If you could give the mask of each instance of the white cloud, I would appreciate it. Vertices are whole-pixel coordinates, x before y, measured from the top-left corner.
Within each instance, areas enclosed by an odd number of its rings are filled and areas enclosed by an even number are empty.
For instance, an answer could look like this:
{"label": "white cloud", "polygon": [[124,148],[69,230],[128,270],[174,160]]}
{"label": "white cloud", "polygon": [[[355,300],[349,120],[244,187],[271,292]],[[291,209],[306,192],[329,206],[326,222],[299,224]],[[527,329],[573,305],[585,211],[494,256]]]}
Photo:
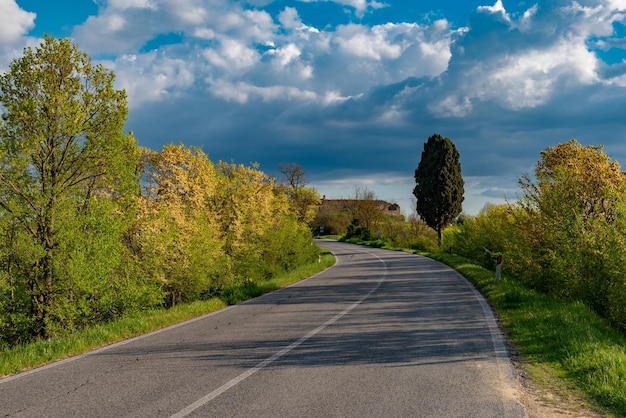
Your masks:
{"label": "white cloud", "polygon": [[234,70],[238,71],[248,69],[256,65],[259,61],[261,57],[259,53],[254,49],[249,47],[239,40],[227,38],[220,39],[220,50],[210,49],[205,50],[203,54],[210,63],[216,66],[230,71]]}
{"label": "white cloud", "polygon": [[354,9],[354,12],[357,17],[362,17],[369,10],[373,10],[383,8],[387,6],[385,3],[374,0],[370,1],[364,0],[300,0],[304,2],[326,1],[333,2]]}
{"label": "white cloud", "polygon": [[0,0],[0,44],[5,44],[14,43],[21,40],[35,25],[34,21],[36,17],[35,13],[25,11],[13,0]]}
{"label": "white cloud", "polygon": [[142,9],[156,10],[158,8],[155,2],[151,0],[108,0],[107,5],[111,8],[122,10],[125,10],[133,8]]}
{"label": "white cloud", "polygon": [[398,44],[392,42],[387,38],[388,30],[385,26],[377,26],[370,28],[362,25],[351,24],[338,27],[337,30],[335,41],[343,52],[347,54],[379,61],[383,59],[394,59],[399,57],[406,46],[405,42]]}
{"label": "white cloud", "polygon": [[269,102],[279,100],[305,100],[309,101],[317,99],[317,94],[311,91],[302,90],[294,87],[277,85],[268,87],[261,87],[243,82],[232,83],[222,80],[207,80],[210,85],[210,91],[216,96],[228,101],[233,101],[241,104],[245,104],[254,99],[259,99],[265,102]]}
{"label": "white cloud", "polygon": [[406,125],[406,120],[407,112],[397,105],[392,105],[386,110],[375,120],[377,124],[384,126],[391,126]]}
{"label": "white cloud", "polygon": [[500,99],[509,107],[516,109],[527,107],[535,107],[544,103],[556,93],[555,88],[559,87],[564,79],[567,83],[580,84],[588,84],[597,80],[595,73],[597,62],[594,55],[587,50],[582,42],[575,40],[563,39],[560,43],[542,50],[526,50],[518,54],[506,58],[502,66],[487,72],[485,82],[481,88],[483,98],[489,96],[494,99]]}
{"label": "white cloud", "polygon": [[212,29],[208,28],[200,27],[201,28],[196,28],[193,32],[193,36],[194,36],[201,39],[212,39],[216,37],[215,33]]}
{"label": "white cloud", "polygon": [[[509,109],[516,110],[541,107],[569,89],[596,84],[600,82],[598,57],[589,49],[588,41],[590,34],[605,33],[607,21],[615,18],[605,7],[588,8],[574,2],[569,6],[549,9],[544,5],[530,7],[517,21],[509,19],[500,0],[492,7],[480,7],[476,13],[483,18],[477,28],[470,28],[468,33],[460,41],[448,72],[451,94],[467,96],[475,109],[476,102],[485,101],[495,102]],[[429,107],[435,115],[462,116],[469,114],[470,106],[457,106],[460,102],[451,99],[449,94],[447,98]],[[508,19],[504,25],[500,19],[505,14]]]}
{"label": "white cloud", "polygon": [[192,7],[182,8],[177,7],[173,8],[173,13],[177,20],[182,26],[191,25],[200,25],[204,23],[208,18],[208,12],[204,7],[200,6],[190,6]]}
{"label": "white cloud", "polygon": [[524,12],[518,24],[518,28],[520,28],[523,32],[531,27],[532,27],[533,21],[534,16],[536,15],[539,8],[538,4],[535,4],[529,9]]}
{"label": "white cloud", "polygon": [[304,26],[296,9],[292,7],[286,7],[283,11],[278,14],[278,20],[281,24],[283,28],[288,29],[299,29]]}
{"label": "white cloud", "polygon": [[503,5],[502,0],[497,0],[495,4],[492,6],[480,6],[476,9],[480,12],[482,11],[494,14],[500,14],[505,20],[510,21],[510,17],[506,11]]}
{"label": "white cloud", "polygon": [[[363,25],[350,24],[323,30],[303,24],[296,7],[286,7],[273,18],[269,13],[263,10],[245,8],[241,3],[199,0],[137,0],[127,3],[119,0],[102,4],[98,16],[91,16],[83,25],[76,27],[74,34],[79,44],[91,54],[108,53],[134,55],[141,54],[141,48],[159,35],[177,34],[183,41],[169,48],[161,48],[156,60],[188,60],[195,79],[223,80],[232,83],[240,82],[265,88],[276,86],[289,86],[302,91],[312,91],[319,97],[325,96],[327,91],[337,91],[340,97],[356,96],[379,84],[398,82],[408,77],[435,76],[445,71],[451,56],[450,46],[458,32],[449,28],[446,19],[437,20],[430,25],[420,25],[413,23],[392,23],[370,27]],[[381,6],[375,2],[353,3],[360,10]],[[283,88],[276,90],[290,95],[290,89]],[[201,56],[206,63],[192,61]],[[234,92],[233,97],[248,97]],[[216,97],[231,97],[222,92]],[[160,100],[160,94],[154,94],[155,100]]]}
{"label": "white cloud", "polygon": [[295,61],[301,56],[301,51],[294,43],[290,43],[285,46],[281,48],[278,48],[272,51],[272,54],[276,56],[276,60],[278,64],[282,67],[284,67]]}
{"label": "white cloud", "polygon": [[153,51],[145,54],[133,54],[121,56],[107,66],[116,72],[117,87],[126,90],[130,108],[134,110],[146,102],[156,102],[179,95],[187,89],[193,86],[195,80],[193,70],[189,67],[189,63],[180,59],[174,59],[162,56],[159,52]]}
{"label": "white cloud", "polygon": [[428,108],[435,116],[444,118],[451,117],[463,117],[469,115],[472,109],[472,105],[470,99],[466,96],[461,98],[454,95],[446,97],[442,100],[428,104]]}
{"label": "white cloud", "polygon": [[81,46],[92,54],[111,53],[116,54],[135,53],[149,41],[160,35],[175,33],[199,38],[210,39],[219,35],[238,39],[244,42],[266,42],[272,40],[276,31],[276,26],[271,16],[265,11],[244,9],[240,3],[220,1],[190,0],[134,0],[130,3],[123,0],[116,0],[102,5],[97,16],[91,16],[81,25],[75,27],[73,35]]}
{"label": "white cloud", "polygon": [[345,102],[345,101],[350,99],[352,97],[341,96],[340,92],[334,91],[329,91],[324,94],[323,102],[325,105]]}

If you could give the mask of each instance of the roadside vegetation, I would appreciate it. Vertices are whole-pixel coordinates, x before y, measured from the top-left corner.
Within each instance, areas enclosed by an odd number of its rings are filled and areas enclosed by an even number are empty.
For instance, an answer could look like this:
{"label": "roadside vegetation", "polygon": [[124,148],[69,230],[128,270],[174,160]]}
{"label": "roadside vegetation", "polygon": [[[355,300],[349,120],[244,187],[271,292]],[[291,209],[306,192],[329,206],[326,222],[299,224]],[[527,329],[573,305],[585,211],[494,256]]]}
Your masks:
{"label": "roadside vegetation", "polygon": [[511,275],[502,275],[500,281],[496,283],[494,270],[485,268],[469,259],[448,251],[442,252],[417,251],[399,247],[379,239],[370,241],[354,238],[341,240],[391,250],[404,250],[437,260],[453,268],[469,280],[486,298],[495,310],[503,328],[511,343],[515,356],[514,360],[527,376],[543,393],[551,394],[540,400],[546,405],[558,407],[562,403],[567,403],[572,412],[579,413],[583,410],[593,410],[604,416],[626,417],[626,336],[582,302],[569,301],[533,290]]}
{"label": "roadside vegetation", "polygon": [[503,276],[500,282],[496,283],[493,270],[488,270],[460,256],[447,253],[424,253],[424,255],[449,265],[473,283],[489,301],[496,311],[503,327],[519,356],[520,365],[531,380],[539,387],[559,397],[552,400],[545,399],[546,403],[566,402],[571,399],[583,399],[582,406],[600,411],[606,416],[626,416],[626,337],[583,303],[568,301],[532,290],[514,278]]}
{"label": "roadside vegetation", "polygon": [[[212,161],[200,148],[169,144],[158,150],[139,147],[133,135],[124,131],[127,115],[126,92],[114,89],[114,73],[97,64],[69,40],[46,37],[40,45],[25,50],[0,77],[0,102],[2,110],[0,125],[0,350],[4,352],[34,343],[47,353],[50,341],[69,341],[80,333],[107,329],[108,324],[137,320],[159,323],[153,313],[185,304],[234,303],[273,288],[272,280],[316,262],[322,250],[313,243],[310,224],[319,195],[305,186],[304,172],[294,165],[280,167],[287,179],[282,183],[262,172],[258,166]],[[129,334],[114,331],[113,340]],[[54,357],[70,354],[61,349]]]}
{"label": "roadside vegetation", "polygon": [[[626,416],[626,252],[626,177],[616,162],[611,160],[599,146],[584,146],[573,140],[543,150],[533,176],[522,176],[519,181],[523,194],[516,202],[500,205],[488,205],[476,216],[461,215],[443,231],[443,243],[439,246],[433,230],[423,229],[415,234],[421,221],[415,217],[403,223],[403,228],[411,234],[398,233],[400,222],[393,228],[381,226],[383,233],[372,240],[368,233],[350,234],[350,230],[341,240],[392,249],[405,249],[434,258],[451,266],[474,283],[493,305],[514,347],[521,356],[520,364],[535,383],[548,392],[559,388],[565,398],[581,396],[591,406],[610,416]],[[495,271],[498,258],[501,262],[502,279],[496,283]]]}
{"label": "roadside vegetation", "polygon": [[[626,416],[626,175],[599,147],[585,147],[573,140],[542,151],[534,175],[519,178],[523,196],[509,205],[489,205],[477,216],[458,215],[463,191],[458,154],[448,139],[439,147],[425,147],[424,165],[456,174],[443,178],[416,175],[416,208],[432,208],[419,201],[443,194],[436,213],[405,216],[384,214],[372,191],[358,189],[348,209],[326,212],[316,191],[308,188],[303,171],[295,164],[280,165],[284,183],[267,175],[256,166],[212,161],[200,148],[170,144],[157,151],[140,147],[132,134],[123,131],[127,115],[126,92],[114,89],[114,73],[96,65],[70,41],[46,37],[38,48],[27,48],[0,78],[0,103],[4,112],[0,124],[0,375],[12,373],[156,329],[246,300],[303,278],[332,264],[334,258],[314,244],[311,231],[331,233],[346,241],[420,253],[449,264],[474,283],[492,303],[532,379],[547,388],[564,381],[563,391],[581,391],[591,404],[618,416]],[[502,280],[496,283],[493,274],[497,259],[502,261]]]}
{"label": "roadside vegetation", "polygon": [[223,309],[229,305],[241,302],[292,284],[317,273],[333,265],[336,260],[328,251],[323,251],[318,260],[298,267],[289,272],[283,273],[269,280],[256,283],[248,283],[228,288],[222,296],[178,305],[170,308],[159,307],[134,313],[106,323],[97,324],[72,333],[50,339],[37,339],[27,344],[21,344],[0,350],[0,377],[26,370],[45,364],[88,352],[106,345],[153,331],[184,321]]}

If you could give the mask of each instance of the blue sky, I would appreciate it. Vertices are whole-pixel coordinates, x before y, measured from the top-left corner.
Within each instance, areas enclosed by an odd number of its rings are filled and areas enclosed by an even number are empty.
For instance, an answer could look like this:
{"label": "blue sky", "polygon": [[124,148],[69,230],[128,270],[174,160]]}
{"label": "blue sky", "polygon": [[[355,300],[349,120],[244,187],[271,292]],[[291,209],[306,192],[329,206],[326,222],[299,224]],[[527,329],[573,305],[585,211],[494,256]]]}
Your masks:
{"label": "blue sky", "polygon": [[474,1],[431,1],[339,0],[331,1],[251,0],[247,3],[222,0],[0,0],[0,72],[28,46],[36,46],[44,33],[73,39],[81,49],[115,72],[117,87],[126,89],[130,106],[127,130],[133,130],[141,145],[156,149],[170,142],[201,146],[213,161],[258,162],[262,171],[277,175],[280,162],[297,163],[305,170],[312,186],[329,198],[350,198],[357,188],[371,190],[380,198],[399,203],[406,214],[412,212],[413,173],[419,162],[424,143],[433,132],[450,137],[459,150],[466,185],[464,212],[475,215],[487,202],[500,203],[518,196],[517,178],[533,171],[543,149],[576,137],[582,144],[604,145],[606,154],[626,165],[626,0]]}

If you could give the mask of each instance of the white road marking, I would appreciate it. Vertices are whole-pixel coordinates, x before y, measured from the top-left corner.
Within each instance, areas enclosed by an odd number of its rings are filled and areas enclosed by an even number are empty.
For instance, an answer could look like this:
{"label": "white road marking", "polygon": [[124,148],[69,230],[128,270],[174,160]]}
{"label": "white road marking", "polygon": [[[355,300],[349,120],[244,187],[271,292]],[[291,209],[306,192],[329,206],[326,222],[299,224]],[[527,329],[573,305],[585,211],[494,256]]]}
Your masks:
{"label": "white road marking", "polygon": [[375,287],[359,300],[315,329],[283,349],[277,352],[228,382],[171,416],[171,418],[182,418],[211,401],[225,392],[243,381],[255,373],[291,351],[312,337],[340,319],[363,302],[377,290],[384,280],[387,274],[387,266],[384,260],[374,254],[367,252],[378,259],[384,266],[385,270]]}

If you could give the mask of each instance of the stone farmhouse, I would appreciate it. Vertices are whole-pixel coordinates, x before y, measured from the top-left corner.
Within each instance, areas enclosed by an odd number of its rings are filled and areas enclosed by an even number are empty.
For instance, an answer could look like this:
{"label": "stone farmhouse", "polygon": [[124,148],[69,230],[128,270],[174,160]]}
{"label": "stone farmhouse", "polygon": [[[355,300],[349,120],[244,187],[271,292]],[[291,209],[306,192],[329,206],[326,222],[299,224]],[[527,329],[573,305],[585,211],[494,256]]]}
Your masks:
{"label": "stone farmhouse", "polygon": [[[316,233],[337,234],[345,233],[346,228],[352,221],[359,205],[361,205],[366,201],[354,199],[328,199],[324,195],[316,209],[316,217],[312,223],[311,227]],[[385,215],[398,216],[402,216],[401,209],[397,203],[392,203],[381,200],[374,200],[366,203],[377,208]]]}
{"label": "stone farmhouse", "polygon": [[[327,209],[338,212],[343,211],[349,211],[359,204],[359,201],[354,199],[328,199],[324,195],[318,208],[318,212]],[[372,201],[384,215],[401,215],[400,206],[395,203],[391,203],[381,200]]]}

